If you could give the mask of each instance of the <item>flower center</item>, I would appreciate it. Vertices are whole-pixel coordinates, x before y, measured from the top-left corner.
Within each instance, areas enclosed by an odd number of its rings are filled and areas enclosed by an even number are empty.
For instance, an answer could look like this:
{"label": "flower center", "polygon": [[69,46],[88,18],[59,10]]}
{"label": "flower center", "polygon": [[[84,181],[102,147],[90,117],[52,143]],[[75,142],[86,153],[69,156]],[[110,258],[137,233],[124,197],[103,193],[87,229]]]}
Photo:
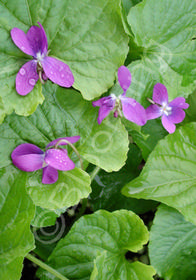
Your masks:
{"label": "flower center", "polygon": [[116,118],[119,114],[120,117],[122,117],[122,105],[121,101],[120,96],[117,97],[116,95],[112,93],[111,95],[110,95],[113,100],[115,100],[114,115]]}
{"label": "flower center", "polygon": [[171,114],[172,108],[167,105],[167,103],[164,103],[161,108],[162,115],[163,114],[165,114],[167,116]]}
{"label": "flower center", "polygon": [[38,52],[36,55],[36,59],[38,63],[39,62],[41,65],[41,62],[43,59],[45,55],[43,54],[40,53],[42,52]]}

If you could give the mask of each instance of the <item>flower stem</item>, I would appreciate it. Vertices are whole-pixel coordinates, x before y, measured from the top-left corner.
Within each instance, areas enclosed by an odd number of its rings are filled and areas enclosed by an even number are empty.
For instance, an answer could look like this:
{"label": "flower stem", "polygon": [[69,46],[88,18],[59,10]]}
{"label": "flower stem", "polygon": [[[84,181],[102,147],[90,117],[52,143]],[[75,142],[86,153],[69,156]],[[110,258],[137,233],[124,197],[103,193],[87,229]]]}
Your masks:
{"label": "flower stem", "polygon": [[99,173],[100,169],[100,167],[96,166],[92,172],[90,174],[91,182],[94,180],[95,176]]}
{"label": "flower stem", "polygon": [[53,275],[59,279],[64,280],[70,280],[67,278],[61,274],[56,270],[46,264],[32,255],[31,254],[27,254],[26,257],[28,259],[39,266]]}

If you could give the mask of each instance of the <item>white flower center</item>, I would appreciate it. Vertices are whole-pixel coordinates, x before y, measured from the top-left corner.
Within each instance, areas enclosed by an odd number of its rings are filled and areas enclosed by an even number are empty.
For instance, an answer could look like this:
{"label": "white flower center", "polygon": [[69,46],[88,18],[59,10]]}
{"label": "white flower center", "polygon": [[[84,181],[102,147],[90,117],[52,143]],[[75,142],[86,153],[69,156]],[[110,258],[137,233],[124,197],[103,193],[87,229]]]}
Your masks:
{"label": "white flower center", "polygon": [[167,103],[163,103],[162,108],[161,106],[161,110],[162,114],[165,114],[167,116],[171,114],[172,109],[173,108],[169,107]]}
{"label": "white flower center", "polygon": [[36,55],[36,57],[37,61],[41,63],[41,62],[43,59],[45,55],[43,54],[40,53],[42,52],[38,52]]}
{"label": "white flower center", "polygon": [[110,95],[114,101],[115,99],[116,101],[116,97],[117,98],[115,94],[111,93]]}

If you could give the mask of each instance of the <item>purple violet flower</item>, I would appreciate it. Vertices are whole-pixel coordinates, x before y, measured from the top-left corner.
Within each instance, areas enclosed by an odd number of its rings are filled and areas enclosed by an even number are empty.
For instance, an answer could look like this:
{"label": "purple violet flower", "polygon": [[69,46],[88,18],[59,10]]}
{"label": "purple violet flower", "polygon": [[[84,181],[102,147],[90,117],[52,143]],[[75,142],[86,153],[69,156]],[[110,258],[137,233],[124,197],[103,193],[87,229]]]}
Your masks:
{"label": "purple violet flower", "polygon": [[114,111],[114,117],[118,117],[119,114],[121,117],[121,110],[123,113],[125,118],[132,122],[133,122],[141,126],[145,124],[146,122],[146,115],[145,110],[141,104],[140,104],[135,100],[129,97],[126,97],[126,92],[129,87],[131,83],[131,74],[129,70],[125,66],[121,66],[118,70],[118,81],[120,85],[123,90],[123,93],[119,96],[117,97],[113,92],[110,96],[104,97],[98,100],[93,102],[93,106],[99,106],[98,120],[98,124],[102,124],[100,123],[109,115],[110,111]]}
{"label": "purple violet flower", "polygon": [[147,121],[148,120],[157,118],[161,116],[162,116],[162,122],[163,126],[170,134],[174,132],[176,128],[175,124],[179,123],[183,121],[185,117],[185,113],[182,109],[187,109],[189,106],[189,104],[185,103],[185,98],[181,97],[178,97],[169,103],[168,102],[168,94],[167,89],[163,84],[159,83],[158,83],[154,86],[153,93],[153,100],[147,99],[153,104],[146,108]]}
{"label": "purple violet flower", "polygon": [[16,91],[21,95],[27,95],[34,87],[39,78],[42,83],[49,78],[53,82],[63,87],[71,87],[74,82],[74,78],[72,73],[68,65],[61,61],[55,58],[48,56],[48,44],[46,34],[42,25],[38,22],[40,28],[37,26],[32,26],[28,31],[26,35],[21,29],[15,28],[11,29],[11,36],[13,41],[16,45],[19,48],[26,54],[33,56],[33,60],[31,60],[24,64],[20,69],[16,77]]}
{"label": "purple violet flower", "polygon": [[71,137],[59,138],[49,143],[46,148],[48,148],[46,151],[45,153],[38,147],[36,145],[32,144],[25,143],[18,146],[14,149],[11,155],[12,161],[14,165],[22,171],[31,172],[38,170],[43,168],[42,183],[45,184],[51,184],[55,183],[58,179],[58,171],[56,170],[66,171],[74,169],[75,165],[73,161],[68,157],[67,150],[65,149],[49,148],[49,147],[53,146],[59,142],[59,145],[68,145],[64,142],[60,143],[60,140],[65,140],[71,143],[77,142],[80,138],[80,136],[75,136]]}

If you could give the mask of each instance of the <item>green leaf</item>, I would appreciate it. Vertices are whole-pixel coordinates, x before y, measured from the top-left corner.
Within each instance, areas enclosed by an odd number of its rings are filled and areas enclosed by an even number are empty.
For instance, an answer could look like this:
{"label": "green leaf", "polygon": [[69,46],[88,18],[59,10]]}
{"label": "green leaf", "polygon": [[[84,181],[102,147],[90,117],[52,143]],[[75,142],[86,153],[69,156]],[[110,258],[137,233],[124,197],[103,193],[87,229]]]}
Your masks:
{"label": "green leaf", "polygon": [[0,248],[0,278],[2,279],[19,280],[22,269],[22,263],[23,259],[28,252],[34,248],[34,239],[32,234],[30,230],[30,223],[33,218],[35,210],[33,204],[31,200],[27,194],[25,189],[26,181],[26,173],[22,174],[13,167],[9,166],[1,169],[0,174],[0,182],[1,186],[0,195],[0,237],[1,241]]}
{"label": "green leaf", "polygon": [[[195,36],[196,24],[196,20],[195,16],[196,10],[196,2],[191,0],[182,0],[179,6],[179,1],[175,0],[172,1],[168,0],[145,0],[133,8],[132,7],[128,16],[128,21],[135,36],[135,41],[137,45],[143,47],[145,50],[144,56],[148,56],[155,55],[160,58],[175,71],[183,76],[185,84],[195,80],[196,76],[196,60],[195,56],[196,52],[196,42],[191,39]],[[160,59],[161,64],[160,67],[164,67],[164,66]]]}
{"label": "green leaf", "polygon": [[188,122],[192,121],[196,122],[196,90],[190,95],[189,96],[187,102],[189,104],[189,108],[186,111],[186,117],[185,122],[188,121]]}
{"label": "green leaf", "polygon": [[[54,250],[48,260],[48,264],[70,279],[88,280],[93,269],[93,261],[99,256],[105,252],[115,261],[117,260],[120,266],[118,270],[122,269],[122,273],[126,273],[128,267],[130,266],[129,271],[134,267],[125,259],[125,253],[129,250],[136,252],[148,241],[148,232],[141,219],[137,215],[130,211],[124,210],[116,211],[112,213],[102,210],[101,210],[91,215],[86,215],[76,222],[66,237],[59,242]],[[55,279],[47,273],[40,271],[39,273],[42,279]],[[104,270],[114,270],[117,264],[111,260],[111,266],[104,266]],[[148,275],[148,266],[143,265],[143,269]],[[152,278],[143,278],[146,279],[154,279]]]}
{"label": "green leaf", "polygon": [[184,215],[186,219],[196,224],[196,218],[195,214],[196,208],[196,171],[196,140],[195,136],[196,132],[196,123],[190,123],[179,129],[173,134],[169,135],[164,139],[160,141],[151,154],[144,168],[139,177],[127,184],[122,191],[124,195],[131,197],[156,200],[162,202],[179,210]]}
{"label": "green leaf", "polygon": [[123,209],[131,210],[138,214],[144,213],[155,207],[157,204],[157,202],[136,199],[132,198],[128,198],[122,195],[121,192],[122,187],[131,180],[138,176],[140,172],[139,168],[139,164],[140,164],[142,160],[141,153],[140,149],[136,145],[132,144],[129,147],[128,158],[126,164],[120,171],[116,172],[108,173],[102,170],[98,173],[92,183],[92,193],[90,194],[89,201],[92,208],[95,211],[99,209],[104,209],[110,211],[118,210]]}
{"label": "green leaf", "polygon": [[67,208],[76,204],[79,203],[80,199],[88,197],[89,193],[91,192],[90,181],[90,176],[84,171],[75,167],[74,169],[69,171],[63,172],[59,172],[59,177],[57,182],[53,184],[45,185],[41,184],[41,175],[42,171],[41,170],[37,172],[32,174],[28,172],[28,181],[27,190],[35,205],[48,209],[52,210],[67,207]]}
{"label": "green leaf", "polygon": [[[97,125],[97,120],[95,121],[90,134],[85,140],[83,144],[79,149],[81,155],[83,155],[85,159],[94,164],[100,167],[108,172],[114,171],[118,171],[124,164],[126,160],[127,156],[128,146],[128,136],[126,130],[122,124],[120,119],[116,119],[111,115],[103,121],[101,125]],[[120,144],[120,150],[119,147],[119,142]]]}
{"label": "green leaf", "polygon": [[[81,137],[78,148],[81,155],[88,161],[109,172],[114,171],[118,171],[125,163],[127,157],[128,147],[128,135],[126,130],[119,119],[114,118],[111,113],[99,126],[97,122],[98,109],[93,107],[91,102],[83,100],[80,94],[73,90],[67,90],[56,88],[56,96],[55,101],[57,101],[62,112],[62,117],[65,123],[64,125],[62,119],[58,122],[58,134],[60,131],[60,127],[62,127],[62,132],[67,126],[67,131],[72,133],[72,135],[80,135]],[[51,94],[55,91],[48,88],[47,95],[49,90]],[[119,144],[120,143],[121,147],[119,150]],[[61,131],[61,137],[63,135]]]}
{"label": "green leaf", "polygon": [[153,150],[158,142],[160,140],[165,137],[168,133],[163,127],[160,119],[155,119],[148,122],[141,128],[141,132],[140,132],[133,130],[130,133],[134,143],[136,143],[141,150],[142,151],[142,155],[145,161],[146,161],[149,155]]}
{"label": "green leaf", "polygon": [[[53,39],[50,45],[51,50],[51,54],[56,56],[68,63],[72,69],[75,79],[74,87],[79,90],[80,90],[84,98],[90,100],[101,95],[104,91],[105,93],[109,87],[111,87],[115,78],[118,67],[124,63],[128,50],[128,37],[124,31],[121,19],[120,0],[86,0],[84,1],[76,0],[74,1],[67,1],[67,4],[64,16],[61,23],[56,31],[56,35]],[[50,26],[47,26],[48,30],[53,22],[50,22]]]}
{"label": "green leaf", "polygon": [[6,114],[11,114],[14,110],[17,114],[26,116],[32,114],[36,110],[37,106],[43,102],[44,98],[42,92],[41,84],[39,83],[34,87],[33,91],[26,96],[22,96],[17,93],[15,87],[15,79],[18,72],[20,68],[27,60],[27,56],[20,51],[14,44],[10,36],[10,32],[13,27],[17,27],[22,29],[26,32],[30,23],[28,20],[28,8],[24,0],[18,0],[16,1],[12,0],[8,2],[0,3],[0,70],[0,81],[1,85],[0,100],[0,124],[3,120]]}
{"label": "green leaf", "polygon": [[26,116],[32,114],[36,109],[38,104],[43,103],[43,96],[41,92],[42,85],[38,82],[33,91],[26,96],[21,96],[16,92],[15,85],[15,80],[17,73],[23,64],[33,58],[26,55],[16,47],[10,36],[10,30],[15,27],[22,29],[25,33],[33,25],[37,25],[37,22],[41,22],[46,32],[51,56],[54,56],[62,60],[70,66],[75,78],[74,87],[80,90],[86,99],[92,99],[100,95],[112,86],[118,67],[124,63],[128,49],[128,36],[125,34],[121,20],[120,0],[107,1],[103,0],[98,0],[94,1],[86,0],[82,2],[78,0],[72,1],[68,0],[64,1],[46,2],[30,0],[28,2],[24,0],[10,0],[9,2],[3,1],[0,5],[0,70],[1,93],[0,96],[0,121],[2,122],[5,115],[10,114],[14,111],[18,114]]}
{"label": "green leaf", "polygon": [[[32,143],[44,150],[48,143],[56,138],[69,136],[80,135],[81,139],[75,145],[83,157],[89,161],[109,171],[115,170],[119,170],[125,162],[128,149],[128,139],[127,132],[119,119],[117,120],[111,116],[100,125],[97,122],[97,111],[90,102],[83,100],[80,94],[73,90],[68,90],[60,88],[48,82],[46,89],[46,100],[43,105],[38,107],[35,113],[29,117],[20,117],[14,114],[7,117],[5,121],[0,127],[0,140],[1,144],[0,149],[1,154],[0,161],[0,168],[7,166],[12,164],[10,156],[15,147],[22,143]],[[49,185],[41,185],[41,170],[33,173],[28,173],[28,191],[36,205],[51,210],[71,206],[77,204],[81,198],[87,197],[91,191],[89,175],[76,168],[72,171],[66,172],[59,171],[59,179],[55,184]],[[69,154],[75,162],[78,160],[69,148]],[[121,144],[121,149],[119,149],[119,141]]]}
{"label": "green leaf", "polygon": [[148,266],[142,263],[138,262],[131,263],[127,262],[124,261],[124,257],[120,258],[117,256],[105,252],[98,256],[94,262],[94,269],[91,275],[90,280],[101,280],[106,279],[117,280],[115,279],[122,280],[152,280],[155,273],[155,271],[153,267],[152,266]]}
{"label": "green leaf", "polygon": [[129,46],[129,54],[130,52],[130,41],[132,45],[133,44],[134,44],[132,39],[133,35],[131,28],[128,23],[127,20],[127,16],[131,7],[135,6],[137,4],[143,0],[121,0],[121,8],[122,20],[125,31],[130,37]]}
{"label": "green leaf", "polygon": [[161,205],[157,212],[154,220],[154,224],[151,229],[151,239],[149,247],[150,258],[152,265],[156,268],[159,275],[165,279],[170,280],[195,280],[196,270],[195,262],[196,256],[196,226],[186,221],[182,215],[178,212],[172,208],[168,207],[164,205]]}
{"label": "green leaf", "polygon": [[35,227],[45,227],[50,226],[55,224],[57,217],[59,217],[61,214],[62,213],[66,211],[66,208],[59,209],[53,210],[52,211],[47,209],[36,206],[34,219],[31,221],[31,225]]}
{"label": "green leaf", "polygon": [[125,10],[126,15],[128,15],[129,12],[131,7],[135,6],[136,5],[142,1],[143,0],[122,0],[123,6]]}
{"label": "green leaf", "polygon": [[15,258],[9,262],[5,263],[1,263],[0,266],[0,275],[1,279],[18,280],[22,279],[21,278],[21,274],[23,266],[23,257],[17,257]]}

